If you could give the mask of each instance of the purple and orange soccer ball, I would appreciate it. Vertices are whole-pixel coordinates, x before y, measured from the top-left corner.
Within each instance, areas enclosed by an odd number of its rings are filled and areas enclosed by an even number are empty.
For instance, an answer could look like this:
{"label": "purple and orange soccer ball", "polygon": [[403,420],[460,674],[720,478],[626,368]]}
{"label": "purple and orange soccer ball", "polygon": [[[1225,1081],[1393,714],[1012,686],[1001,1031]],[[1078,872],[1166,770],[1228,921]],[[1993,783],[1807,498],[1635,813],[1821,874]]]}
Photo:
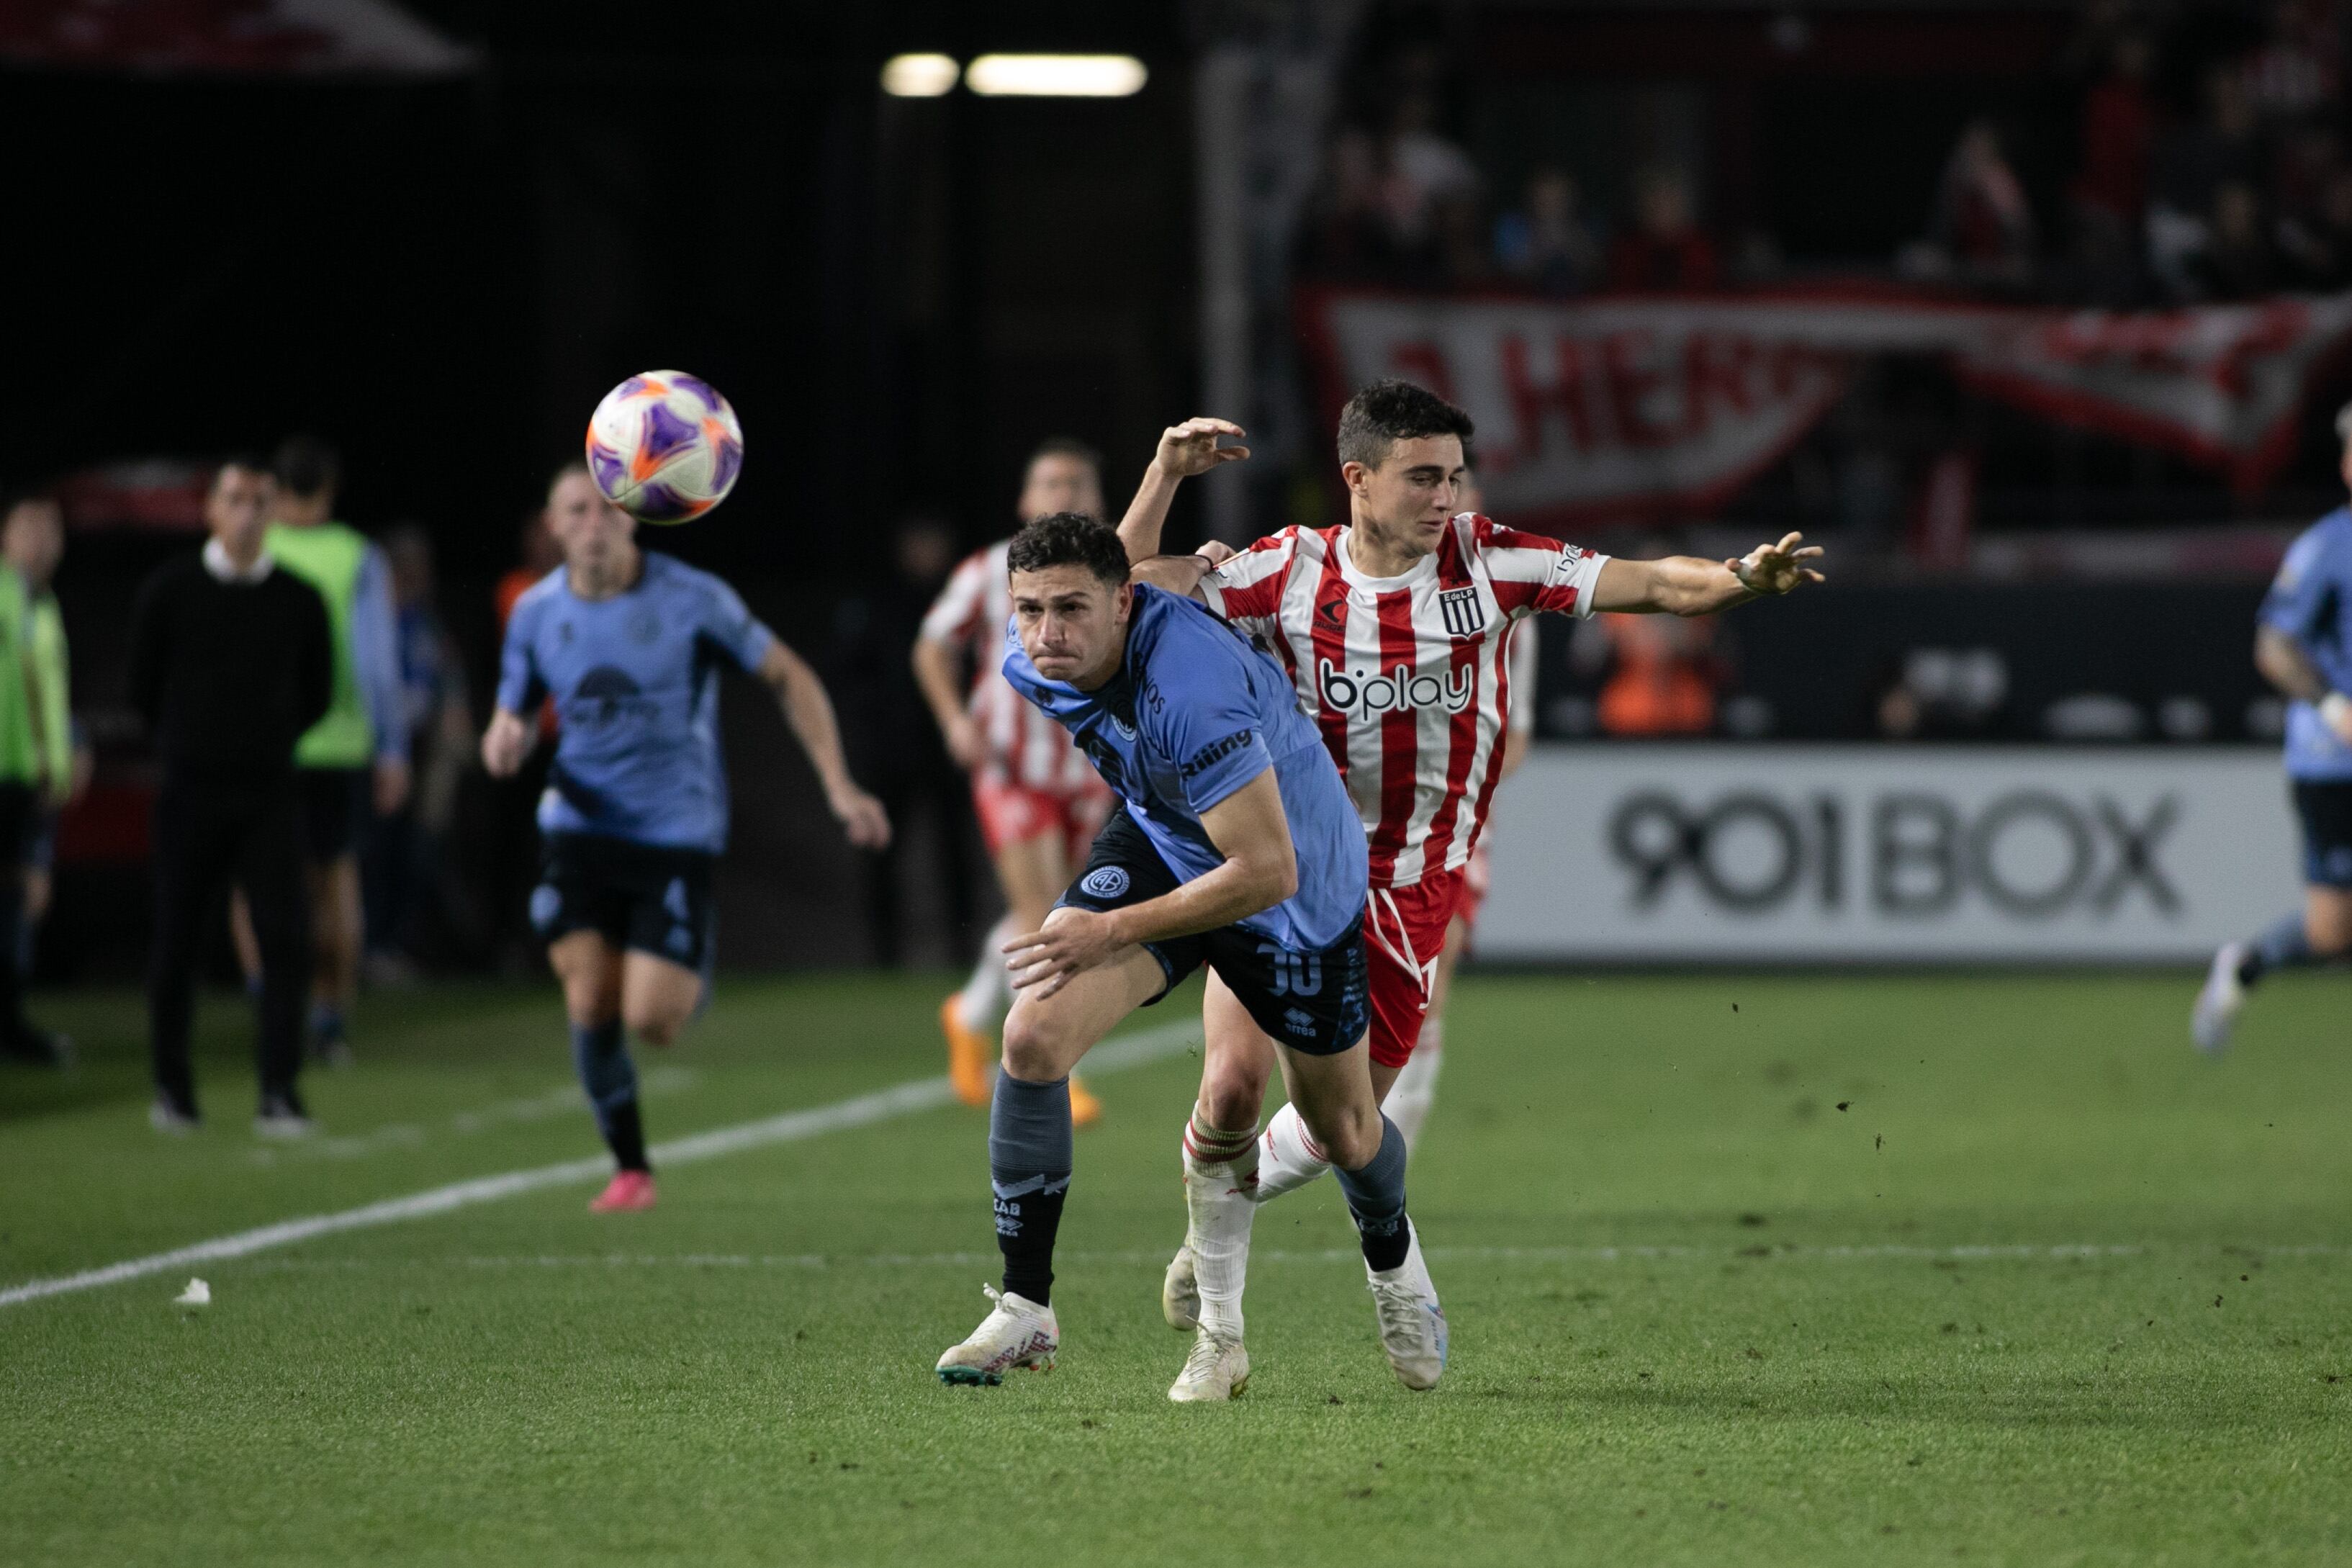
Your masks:
{"label": "purple and orange soccer ball", "polygon": [[593,480],[606,499],[643,522],[679,524],[704,515],[723,500],[740,475],[744,441],[740,422],[727,400],[707,383],[683,372],[654,371],[630,376],[606,395],[593,415],[586,439],[586,462]]}

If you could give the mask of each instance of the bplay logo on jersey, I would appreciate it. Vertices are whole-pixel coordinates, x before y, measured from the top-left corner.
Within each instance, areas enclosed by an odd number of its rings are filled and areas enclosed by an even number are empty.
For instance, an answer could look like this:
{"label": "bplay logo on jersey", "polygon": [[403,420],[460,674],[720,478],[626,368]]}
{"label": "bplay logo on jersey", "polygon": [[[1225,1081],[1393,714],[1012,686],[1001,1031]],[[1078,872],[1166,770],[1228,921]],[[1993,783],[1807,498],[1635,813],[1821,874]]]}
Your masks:
{"label": "bplay logo on jersey", "polygon": [[1383,713],[1439,707],[1450,713],[1460,713],[1469,707],[1475,693],[1475,673],[1471,666],[1450,667],[1443,679],[1433,675],[1416,675],[1411,666],[1400,663],[1385,675],[1359,669],[1341,671],[1326,658],[1318,662],[1318,686],[1321,704],[1327,710],[1368,720]]}

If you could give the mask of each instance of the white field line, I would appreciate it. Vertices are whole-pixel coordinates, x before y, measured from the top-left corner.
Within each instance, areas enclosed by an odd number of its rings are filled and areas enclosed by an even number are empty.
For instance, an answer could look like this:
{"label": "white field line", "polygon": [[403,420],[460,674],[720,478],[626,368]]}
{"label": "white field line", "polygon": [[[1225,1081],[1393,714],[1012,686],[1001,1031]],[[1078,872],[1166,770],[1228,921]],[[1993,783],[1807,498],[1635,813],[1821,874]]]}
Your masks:
{"label": "white field line", "polygon": [[[250,1272],[362,1271],[452,1268],[478,1270],[770,1268],[819,1270],[839,1268],[991,1267],[1002,1260],[996,1251],[920,1253],[835,1254],[530,1255],[273,1260],[257,1265]],[[1939,1247],[1901,1245],[1791,1246],[1773,1248],[1769,1260],[1819,1261],[1998,1261],[2053,1262],[2200,1252],[2272,1258],[2348,1257],[2352,1245],[2323,1244],[2241,1247],[2201,1243],[1969,1245]],[[1717,1262],[1759,1255],[1727,1247],[1627,1245],[1541,1247],[1487,1246],[1429,1247],[1427,1256],[1441,1262],[1604,1263],[1651,1260]],[[1360,1263],[1358,1248],[1255,1249],[1251,1261],[1279,1264]],[[1058,1265],[1164,1265],[1169,1252],[1163,1249],[1057,1253]]]}
{"label": "white field line", "polygon": [[[553,1187],[584,1184],[610,1175],[610,1161],[601,1155],[461,1182],[344,1211],[298,1218],[66,1276],[28,1281],[0,1290],[0,1308],[102,1287],[198,1264],[232,1259],[331,1235],[428,1217]],[[688,1136],[655,1146],[650,1152],[660,1165],[672,1166],[812,1138],[951,1104],[953,1093],[945,1077],[908,1081],[887,1089]],[[1198,1041],[1198,1018],[1186,1018],[1110,1040],[1089,1053],[1083,1066],[1092,1078],[1161,1059]]]}

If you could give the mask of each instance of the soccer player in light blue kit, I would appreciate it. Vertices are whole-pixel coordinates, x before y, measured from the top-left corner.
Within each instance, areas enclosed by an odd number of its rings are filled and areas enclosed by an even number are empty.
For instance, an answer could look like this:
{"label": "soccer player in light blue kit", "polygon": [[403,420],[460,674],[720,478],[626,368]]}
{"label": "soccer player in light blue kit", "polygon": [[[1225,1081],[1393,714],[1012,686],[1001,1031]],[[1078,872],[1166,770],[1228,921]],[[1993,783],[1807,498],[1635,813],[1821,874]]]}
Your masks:
{"label": "soccer player in light blue kit", "polygon": [[[1050,1368],[1060,1342],[1050,1295],[1054,1243],[1073,1168],[1069,1070],[1121,1020],[1207,964],[1230,989],[1239,1020],[1278,1043],[1293,1102],[1335,1167],[1360,1234],[1386,1352],[1407,1387],[1433,1387],[1444,1366],[1447,1326],[1405,1213],[1403,1139],[1373,1098],[1365,1037],[1369,1021],[1362,925],[1368,886],[1368,840],[1335,765],[1282,670],[1197,602],[1129,581],[1127,550],[1111,526],[1074,512],[1030,521],[1008,547],[1012,607],[1003,673],[1018,693],[1063,724],[1122,803],[1097,838],[1087,866],[1039,930],[1007,943],[1017,996],[1005,1024],[988,1143],[1003,1284],[986,1320],[936,1363],[944,1383],[995,1384],[1011,1367]],[[1245,1387],[1249,1364],[1240,1339],[1202,1331],[1171,1398],[1227,1399]],[[1235,1023],[1213,1007],[1205,1018],[1212,1031]]]}
{"label": "soccer player in light blue kit", "polygon": [[660,1047],[672,1044],[701,1002],[712,952],[712,868],[726,838],[728,805],[719,731],[717,679],[721,665],[755,675],[770,687],[823,782],[828,804],[854,845],[880,848],[889,836],[884,808],[849,778],[830,700],[812,669],[760,622],[723,581],[635,543],[635,521],[604,499],[582,464],[558,470],[546,512],[565,563],[520,597],[506,630],[496,710],[481,742],[484,764],[495,777],[512,776],[529,752],[541,700],[556,704],[558,745],[539,814],[543,868],[530,910],[563,988],[576,1068],[618,1172],[590,1208],[599,1213],[648,1208],[656,1201],[625,1031]]}
{"label": "soccer player in light blue kit", "polygon": [[[2254,661],[2263,676],[2289,700],[2284,762],[2304,838],[2305,903],[2250,941],[2226,942],[2216,954],[2191,1016],[2192,1038],[2208,1054],[2225,1049],[2249,989],[2272,969],[2328,962],[2352,951],[2352,507],[2337,507],[2305,531],[2292,544],[2259,611]],[[2352,486],[2352,404],[2337,414],[2336,428],[2345,446],[2340,472]]]}

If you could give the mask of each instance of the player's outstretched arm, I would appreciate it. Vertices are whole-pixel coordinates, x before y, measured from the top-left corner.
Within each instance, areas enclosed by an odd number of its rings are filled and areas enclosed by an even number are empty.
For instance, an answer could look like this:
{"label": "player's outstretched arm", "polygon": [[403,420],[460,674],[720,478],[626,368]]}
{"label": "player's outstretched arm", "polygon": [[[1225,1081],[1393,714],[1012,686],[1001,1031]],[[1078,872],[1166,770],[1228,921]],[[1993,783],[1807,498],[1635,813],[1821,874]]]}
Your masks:
{"label": "player's outstretched arm", "polygon": [[858,847],[877,849],[887,846],[891,834],[887,814],[881,803],[856,785],[847,769],[833,704],[814,670],[780,640],[771,640],[758,672],[776,695],[787,722],[809,757],[824,789],[828,805],[842,825],[850,842]]}
{"label": "player's outstretched arm", "polygon": [[1135,563],[1130,571],[1130,580],[1158,587],[1181,596],[1201,598],[1200,583],[1208,574],[1236,552],[1222,542],[1211,541],[1194,553],[1156,555]]}
{"label": "player's outstretched arm", "polygon": [[1108,912],[1062,908],[1044,931],[1015,937],[1003,947],[1016,988],[1044,985],[1050,995],[1073,976],[1097,965],[1127,946],[1216,930],[1273,907],[1297,892],[1297,858],[1275,773],[1270,768],[1201,815],[1202,826],[1224,858],[1217,868],[1163,896]]}
{"label": "player's outstretched arm", "polygon": [[1593,608],[1599,612],[1673,614],[1688,617],[1714,613],[1760,597],[1784,595],[1806,582],[1824,582],[1823,574],[1806,563],[1824,556],[1822,546],[1801,546],[1802,534],[1790,531],[1777,544],[1761,544],[1745,557],[1718,562],[1686,556],[1641,562],[1611,557],[1602,566],[1594,585]]}
{"label": "player's outstretched arm", "polygon": [[1244,428],[1229,421],[1207,416],[1197,416],[1165,429],[1143,480],[1118,529],[1130,562],[1139,563],[1160,554],[1166,516],[1181,480],[1208,471],[1223,464],[1247,459],[1250,454],[1247,446],[1218,447],[1220,437],[1244,437]]}

